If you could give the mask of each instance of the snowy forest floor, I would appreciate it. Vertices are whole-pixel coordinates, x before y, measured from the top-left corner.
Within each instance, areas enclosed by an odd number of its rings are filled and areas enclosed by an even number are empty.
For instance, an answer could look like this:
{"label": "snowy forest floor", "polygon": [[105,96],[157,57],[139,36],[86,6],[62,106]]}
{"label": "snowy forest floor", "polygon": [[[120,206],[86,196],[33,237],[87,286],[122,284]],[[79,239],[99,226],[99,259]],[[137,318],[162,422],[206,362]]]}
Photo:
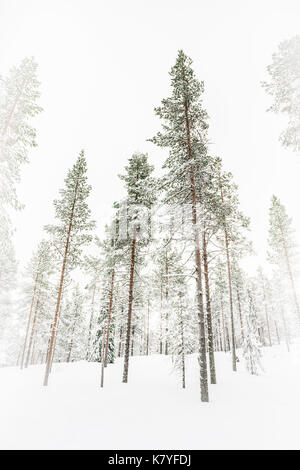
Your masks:
{"label": "snowy forest floor", "polygon": [[266,370],[259,376],[248,375],[241,361],[237,373],[231,372],[231,357],[229,353],[216,353],[217,385],[210,386],[210,403],[205,404],[200,402],[198,362],[195,355],[188,358],[187,373],[187,388],[182,390],[178,376],[172,370],[171,357],[155,355],[130,358],[129,384],[121,384],[123,360],[118,360],[106,370],[104,389],[99,388],[101,364],[84,362],[55,364],[48,388],[42,386],[44,366],[32,366],[24,372],[15,367],[0,369],[0,449],[7,449],[300,449],[299,425],[300,419],[300,343],[294,343],[289,354],[284,345],[264,349],[263,365]]}

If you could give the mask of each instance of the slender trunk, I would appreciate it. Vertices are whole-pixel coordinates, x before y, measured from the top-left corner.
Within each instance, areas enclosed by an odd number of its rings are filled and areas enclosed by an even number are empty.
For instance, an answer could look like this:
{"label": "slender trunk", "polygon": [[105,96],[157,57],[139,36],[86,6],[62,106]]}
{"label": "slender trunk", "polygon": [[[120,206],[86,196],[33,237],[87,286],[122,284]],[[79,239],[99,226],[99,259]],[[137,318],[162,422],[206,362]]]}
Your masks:
{"label": "slender trunk", "polygon": [[77,320],[76,318],[73,323],[72,331],[71,335],[71,339],[69,345],[68,351],[67,362],[70,362],[71,358],[71,354],[73,345],[74,336],[75,328]]}
{"label": "slender trunk", "polygon": [[165,293],[166,305],[166,316],[165,335],[166,336],[165,343],[165,355],[168,355],[168,316],[169,318],[168,306],[169,286],[168,280],[169,282],[168,273],[168,264],[167,251],[166,253],[165,269],[166,275],[166,289]]}
{"label": "slender trunk", "polygon": [[[228,234],[226,226],[226,219],[224,215],[224,225],[225,247],[226,254],[227,270],[228,276],[229,298],[230,311],[231,325],[231,340],[232,346],[231,344],[232,354],[232,363],[233,371],[237,371],[236,360],[236,356],[235,333],[234,327],[233,304],[232,287],[231,272],[231,266],[229,249],[229,245]],[[221,185],[221,200],[223,204],[224,202],[223,189]]]}
{"label": "slender trunk", "polygon": [[90,346],[91,340],[92,330],[94,315],[94,302],[96,289],[96,285],[95,283],[93,290],[91,307],[91,315],[89,324],[88,341],[87,352],[86,357],[86,361],[90,356]]}
{"label": "slender trunk", "polygon": [[131,264],[130,271],[129,294],[128,312],[127,323],[127,329],[125,349],[124,363],[123,376],[123,383],[127,383],[128,381],[129,358],[130,346],[131,327],[132,313],[133,297],[134,275],[135,262],[136,240],[136,227],[134,224],[133,231],[133,236],[131,250]]}
{"label": "slender trunk", "polygon": [[79,181],[77,180],[75,188],[74,200],[73,202],[68,229],[66,242],[64,255],[60,279],[58,295],[55,314],[52,328],[51,333],[49,345],[49,351],[47,360],[44,380],[43,385],[46,386],[48,385],[49,376],[52,362],[54,342],[56,331],[59,313],[62,294],[65,272],[66,266],[69,250],[70,239],[73,221],[75,205],[77,198],[77,194]]}
{"label": "slender trunk", "polygon": [[236,351],[235,338],[234,323],[233,308],[232,289],[231,272],[231,268],[229,252],[229,245],[227,231],[225,228],[225,243],[226,249],[227,269],[228,275],[229,295],[230,305],[231,327],[231,339],[232,347],[231,345],[232,351],[232,363],[233,371],[237,371],[236,362]]}
{"label": "slender trunk", "polygon": [[36,338],[36,333],[35,331],[34,336],[32,348],[31,360],[30,361],[31,365],[34,364],[35,354]]}
{"label": "slender trunk", "polygon": [[267,302],[265,286],[264,281],[263,275],[261,273],[261,277],[263,292],[264,303],[265,311],[266,321],[268,336],[269,342],[269,346],[272,346],[272,344],[270,330],[269,315],[267,306]]}
{"label": "slender trunk", "polygon": [[22,346],[20,346],[17,360],[16,365],[17,367],[19,365],[20,357],[21,359]]}
{"label": "slender trunk", "polygon": [[101,352],[101,382],[100,384],[102,389],[104,385],[104,377],[105,365],[104,367],[105,361],[105,347],[106,331],[107,325],[105,321],[105,325],[103,327],[102,343]]}
{"label": "slender trunk", "polygon": [[135,330],[135,326],[133,326],[132,329],[132,333],[131,337],[132,335],[131,344],[131,351],[130,353],[132,357],[134,354],[133,355],[134,351],[134,338]]}
{"label": "slender trunk", "polygon": [[212,323],[211,308],[210,297],[209,276],[208,267],[207,246],[206,235],[204,230],[203,232],[203,245],[202,249],[203,253],[203,261],[204,273],[206,296],[206,312],[208,336],[208,346],[209,358],[210,378],[211,384],[216,384],[216,372],[215,368],[214,347],[214,343]]}
{"label": "slender trunk", "polygon": [[[201,401],[205,402],[209,402],[207,371],[206,348],[205,327],[205,323],[203,302],[202,279],[200,248],[200,237],[198,224],[197,203],[194,170],[192,162],[189,169],[190,175],[191,205],[192,203],[192,222],[194,233],[194,242],[195,262],[197,277],[197,290],[198,312],[200,356],[199,355],[200,371],[200,381]],[[188,151],[188,158],[192,161],[193,157],[192,152],[190,130],[188,102],[185,100],[185,115]]]}
{"label": "slender trunk", "polygon": [[114,268],[112,271],[111,283],[111,287],[109,295],[109,305],[108,309],[107,326],[106,339],[105,352],[104,363],[104,367],[107,367],[108,355],[109,344],[110,336],[110,330],[111,318],[113,302],[114,279],[115,273]]}
{"label": "slender trunk", "polygon": [[149,355],[149,299],[148,297],[147,313],[147,328],[146,345],[146,355]]}
{"label": "slender trunk", "polygon": [[223,338],[224,352],[227,352],[227,345],[226,332],[226,328],[224,314],[223,301],[221,298],[221,308],[222,322]]}
{"label": "slender trunk", "polygon": [[280,345],[280,338],[278,329],[277,322],[274,320],[275,329],[277,338],[278,345]]}
{"label": "slender trunk", "polygon": [[262,327],[259,327],[258,330],[262,345],[265,346],[266,346],[265,337],[264,332]]}
{"label": "slender trunk", "polygon": [[[29,330],[30,325],[31,321],[33,306],[35,298],[36,291],[39,274],[38,271],[37,271],[35,279],[34,287],[31,304],[30,309],[30,311],[27,323],[25,338],[23,348],[21,362],[21,369],[23,369],[25,353],[27,342]],[[39,268],[39,264],[38,263],[38,267],[37,270]]]}
{"label": "slender trunk", "polygon": [[61,306],[59,312],[58,316],[56,329],[54,339],[53,350],[51,358],[50,368],[50,372],[51,374],[53,363],[53,362],[55,354],[56,344],[57,340],[57,336],[59,325],[60,318],[61,312]]}
{"label": "slender trunk", "polygon": [[230,337],[228,328],[226,325],[226,330],[227,346],[229,352],[231,350]]}
{"label": "slender trunk", "polygon": [[39,305],[39,296],[38,296],[34,313],[33,321],[32,326],[30,337],[25,364],[25,368],[27,368],[29,364],[30,356],[31,349],[34,335],[38,311]]}
{"label": "slender trunk", "polygon": [[159,353],[162,354],[163,352],[162,332],[162,316],[163,304],[162,297],[163,299],[162,288],[162,278],[161,280],[161,284],[160,301],[160,338],[159,349]]}
{"label": "slender trunk", "polygon": [[219,351],[223,351],[222,337],[221,330],[221,325],[220,318],[218,318],[218,333],[219,341],[218,339],[219,343]]}
{"label": "slender trunk", "polygon": [[290,344],[289,335],[286,323],[284,312],[281,306],[280,309],[280,310],[283,323],[284,327],[285,337],[286,345],[289,352],[290,350]]}
{"label": "slender trunk", "polygon": [[[49,336],[47,344],[46,357],[46,365],[48,360],[50,349],[49,349],[50,347],[50,338]],[[50,330],[51,332],[52,326],[52,325],[51,323]]]}
{"label": "slender trunk", "polygon": [[121,357],[121,351],[122,341],[122,337],[123,329],[121,325],[120,330],[119,342],[118,349],[118,357]]}
{"label": "slender trunk", "polygon": [[181,367],[182,365],[182,386],[184,389],[186,385],[185,376],[185,349],[184,332],[184,328],[182,316],[182,312],[181,315],[181,335],[182,349],[182,353],[181,357],[182,361]]}
{"label": "slender trunk", "polygon": [[236,286],[237,301],[239,314],[240,323],[240,327],[241,331],[242,341],[244,341],[244,330],[243,321],[241,305],[240,298],[240,294],[238,286]]}

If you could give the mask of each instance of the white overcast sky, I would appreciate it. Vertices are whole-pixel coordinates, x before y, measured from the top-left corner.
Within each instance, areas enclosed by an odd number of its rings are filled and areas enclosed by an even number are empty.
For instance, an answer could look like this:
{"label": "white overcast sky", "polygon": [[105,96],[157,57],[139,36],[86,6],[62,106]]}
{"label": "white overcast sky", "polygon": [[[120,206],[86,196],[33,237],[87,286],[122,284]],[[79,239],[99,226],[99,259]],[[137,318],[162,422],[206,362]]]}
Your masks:
{"label": "white overcast sky", "polygon": [[265,113],[270,101],[259,83],[266,78],[266,68],[279,42],[300,32],[300,2],[289,0],[282,1],[270,0],[180,0],[0,0],[0,74],[5,75],[11,66],[18,63],[26,56],[34,56],[39,64],[39,76],[42,94],[40,102],[45,111],[34,121],[37,132],[38,148],[30,150],[30,164],[23,168],[19,194],[27,208],[15,217],[17,232],[15,238],[17,256],[23,264],[28,258],[43,234],[42,227],[53,220],[52,200],[57,196],[68,168],[73,164],[81,148],[85,148],[89,169],[89,180],[93,187],[90,203],[100,235],[112,203],[123,195],[123,185],[117,175],[122,172],[128,157],[136,150],[148,152],[151,161],[159,168],[165,159],[167,150],[158,149],[145,140],[153,136],[160,126],[159,119],[154,115],[153,108],[170,93],[168,73],[176,58],[177,50],[182,48],[193,60],[197,76],[205,82],[205,102],[210,118],[211,152],[222,157],[226,170],[231,170],[239,187],[241,206],[246,215],[251,217],[252,238],[259,256],[254,265],[263,259],[266,248],[268,213],[271,195],[277,194],[293,217],[298,239],[300,235],[300,157],[281,147],[278,141],[280,130],[284,128],[285,118]]}

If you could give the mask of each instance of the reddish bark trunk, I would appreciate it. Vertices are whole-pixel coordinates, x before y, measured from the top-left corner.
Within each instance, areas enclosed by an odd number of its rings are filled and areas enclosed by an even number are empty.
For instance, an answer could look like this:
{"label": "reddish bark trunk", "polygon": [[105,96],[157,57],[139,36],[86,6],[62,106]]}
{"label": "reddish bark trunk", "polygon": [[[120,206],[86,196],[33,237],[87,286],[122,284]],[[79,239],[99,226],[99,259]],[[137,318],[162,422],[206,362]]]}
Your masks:
{"label": "reddish bark trunk", "polygon": [[60,280],[59,287],[56,309],[52,328],[51,333],[49,345],[49,349],[46,366],[44,381],[43,385],[46,386],[48,385],[49,376],[51,368],[52,361],[54,350],[54,343],[59,313],[62,294],[65,272],[66,266],[69,250],[70,239],[73,221],[75,205],[77,199],[78,183],[79,185],[78,179],[75,187],[74,200],[72,206],[68,230],[63,261]]}

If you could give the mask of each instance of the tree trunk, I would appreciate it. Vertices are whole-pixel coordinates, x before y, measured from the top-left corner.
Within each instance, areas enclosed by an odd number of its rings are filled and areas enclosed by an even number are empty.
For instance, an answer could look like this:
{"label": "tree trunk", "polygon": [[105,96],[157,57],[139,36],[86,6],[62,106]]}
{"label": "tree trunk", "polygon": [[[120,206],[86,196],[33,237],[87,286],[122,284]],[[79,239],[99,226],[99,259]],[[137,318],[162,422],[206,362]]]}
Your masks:
{"label": "tree trunk", "polygon": [[131,351],[130,353],[132,357],[134,354],[134,339],[135,331],[135,327],[133,324],[132,328],[132,332],[131,337],[132,337],[131,342]]}
{"label": "tree trunk", "polygon": [[226,326],[227,343],[227,345],[228,351],[232,351],[231,350],[230,336],[228,326]]}
{"label": "tree trunk", "polygon": [[135,262],[136,240],[136,227],[134,224],[133,231],[133,236],[131,250],[131,264],[130,271],[129,294],[128,312],[127,321],[127,329],[125,349],[124,363],[123,376],[123,383],[127,383],[128,381],[129,357],[131,329],[132,312],[133,298],[134,274]]}
{"label": "tree trunk", "polygon": [[240,324],[241,331],[242,341],[244,341],[244,333],[243,320],[241,306],[240,298],[240,294],[238,286],[236,286],[237,301],[239,314]]}
{"label": "tree trunk", "polygon": [[162,332],[162,319],[163,301],[163,296],[162,291],[163,287],[162,284],[162,280],[161,278],[161,282],[160,303],[160,338],[159,349],[159,353],[162,354],[163,352]]}
{"label": "tree trunk", "polygon": [[275,329],[277,338],[278,345],[280,345],[280,338],[278,329],[277,322],[274,320]]}
{"label": "tree trunk", "polygon": [[20,346],[17,360],[16,365],[17,367],[19,364],[19,363],[21,356],[22,348],[23,350],[22,346]]}
{"label": "tree trunk", "polygon": [[90,320],[89,324],[88,341],[87,351],[86,356],[86,361],[90,356],[90,346],[92,330],[94,314],[94,303],[96,287],[96,284],[95,284],[93,289],[92,300],[92,305],[91,303],[92,308]]}
{"label": "tree trunk", "polygon": [[203,233],[203,248],[202,246],[203,254],[203,259],[204,273],[206,296],[206,309],[207,313],[206,317],[207,319],[208,341],[209,362],[210,374],[210,378],[211,384],[216,384],[216,372],[215,368],[214,347],[214,343],[212,323],[210,295],[209,278],[208,265],[207,248],[206,235],[204,230]]}
{"label": "tree trunk", "polygon": [[166,337],[165,342],[165,355],[168,355],[168,318],[169,314],[168,309],[168,301],[169,291],[169,287],[168,280],[169,282],[168,273],[168,264],[167,251],[166,254],[165,268],[166,276],[166,289],[165,293],[166,305],[166,315],[165,334]]}
{"label": "tree trunk", "polygon": [[104,368],[105,360],[105,348],[106,330],[107,326],[106,321],[103,326],[102,344],[101,351],[101,382],[100,384],[102,389],[104,385],[104,376],[105,366]]}
{"label": "tree trunk", "polygon": [[63,287],[66,266],[69,250],[70,239],[73,221],[75,205],[77,198],[77,194],[79,181],[77,180],[75,188],[74,199],[72,206],[69,224],[68,229],[66,242],[64,255],[60,279],[58,295],[54,320],[51,332],[49,346],[49,351],[47,359],[44,381],[43,385],[47,387],[49,378],[54,350],[53,350],[59,313]]}
{"label": "tree trunk", "polygon": [[118,353],[118,357],[121,357],[121,351],[122,341],[122,337],[123,329],[121,325],[120,328],[120,334],[119,338]]}
{"label": "tree trunk", "polygon": [[221,308],[222,322],[223,338],[224,352],[227,352],[227,345],[226,332],[226,328],[224,314],[223,301],[221,298]]}
{"label": "tree trunk", "polygon": [[34,364],[35,356],[36,339],[36,332],[35,330],[34,336],[32,348],[32,351],[30,363],[31,365]]}
{"label": "tree trunk", "polygon": [[36,323],[38,310],[39,306],[39,294],[38,296],[36,306],[34,314],[31,332],[30,337],[25,364],[25,368],[27,368],[29,364],[31,348],[32,346],[33,338],[34,336]]}
{"label": "tree trunk", "polygon": [[[197,204],[197,200],[195,183],[194,168],[192,162],[189,169],[192,211],[192,222],[194,233],[194,244],[195,262],[197,277],[197,290],[198,312],[199,334],[200,356],[199,355],[200,371],[200,381],[201,401],[205,402],[209,402],[207,371],[206,348],[205,327],[205,323],[203,302],[202,279],[200,248],[200,239],[198,223]],[[185,113],[188,155],[189,160],[193,159],[192,149],[191,145],[190,128],[188,102],[185,100]]]}
{"label": "tree trunk", "polygon": [[222,338],[221,327],[221,322],[219,317],[218,319],[218,329],[219,345],[219,351],[224,351],[222,350],[226,351],[223,348]]}
{"label": "tree trunk", "polygon": [[280,310],[283,323],[284,327],[285,337],[286,345],[289,353],[290,349],[290,346],[289,335],[286,323],[284,312],[281,306],[280,309]]}
{"label": "tree trunk", "polygon": [[227,231],[225,228],[225,241],[226,251],[227,267],[228,275],[229,295],[230,305],[231,327],[231,339],[232,359],[232,363],[233,371],[237,371],[236,362],[236,353],[235,336],[234,325],[233,306],[232,291],[231,272],[231,268],[229,252],[229,247]]}
{"label": "tree trunk", "polygon": [[39,274],[38,272],[39,264],[38,265],[37,271],[35,279],[34,287],[31,304],[30,311],[27,324],[25,337],[22,354],[21,363],[21,369],[23,369],[25,353],[27,342],[29,330],[30,325],[31,321],[33,307],[37,285]]}
{"label": "tree trunk", "polygon": [[107,322],[106,343],[105,348],[104,367],[107,367],[108,354],[110,335],[110,329],[111,319],[113,300],[114,280],[115,272],[113,268],[112,272],[111,281],[111,287],[109,295],[109,303],[107,321]]}
{"label": "tree trunk", "polygon": [[67,362],[70,362],[71,358],[71,354],[73,345],[74,336],[75,328],[77,320],[75,317],[73,324],[71,336],[71,339],[69,345],[67,360]]}
{"label": "tree trunk", "polygon": [[267,301],[265,287],[263,275],[261,273],[261,277],[263,292],[264,302],[266,321],[267,329],[268,333],[269,345],[271,348],[272,344],[270,331],[269,316],[269,315],[267,307]]}
{"label": "tree trunk", "polygon": [[182,388],[185,388],[186,384],[185,375],[185,349],[184,332],[184,328],[182,316],[182,312],[181,315],[181,332],[182,350],[182,365],[181,363],[182,369]]}
{"label": "tree trunk", "polygon": [[149,355],[149,299],[148,297],[147,313],[147,327],[146,344],[146,355]]}

